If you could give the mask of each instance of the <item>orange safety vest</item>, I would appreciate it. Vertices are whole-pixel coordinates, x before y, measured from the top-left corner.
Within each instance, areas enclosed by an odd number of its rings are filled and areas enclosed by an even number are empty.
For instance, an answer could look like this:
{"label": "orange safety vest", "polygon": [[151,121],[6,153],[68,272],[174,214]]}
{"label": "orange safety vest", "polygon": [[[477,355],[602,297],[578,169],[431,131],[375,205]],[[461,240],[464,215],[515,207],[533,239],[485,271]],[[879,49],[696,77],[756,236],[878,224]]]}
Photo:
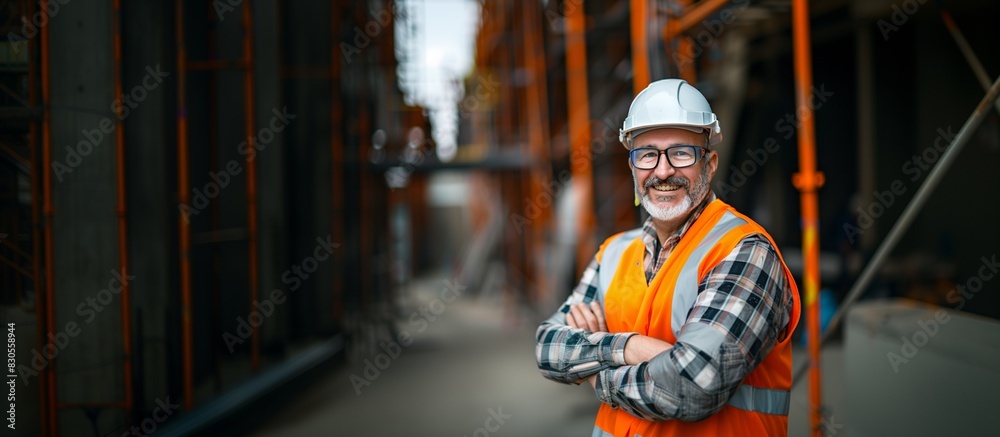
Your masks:
{"label": "orange safety vest", "polygon": [[717,198],[708,204],[701,215],[688,229],[648,286],[643,267],[644,248],[640,229],[618,234],[606,240],[596,257],[604,268],[599,270],[599,297],[603,304],[607,325],[610,332],[635,332],[673,343],[697,297],[699,282],[732,251],[743,238],[759,233],[769,240],[777,252],[790,288],[794,303],[784,338],[778,341],[768,356],[748,375],[727,404],[711,417],[695,422],[672,420],[653,422],[636,417],[603,403],[598,413],[593,436],[633,437],[676,436],[786,436],[792,377],[792,360],[791,335],[799,320],[800,305],[797,287],[773,240],[762,227]]}

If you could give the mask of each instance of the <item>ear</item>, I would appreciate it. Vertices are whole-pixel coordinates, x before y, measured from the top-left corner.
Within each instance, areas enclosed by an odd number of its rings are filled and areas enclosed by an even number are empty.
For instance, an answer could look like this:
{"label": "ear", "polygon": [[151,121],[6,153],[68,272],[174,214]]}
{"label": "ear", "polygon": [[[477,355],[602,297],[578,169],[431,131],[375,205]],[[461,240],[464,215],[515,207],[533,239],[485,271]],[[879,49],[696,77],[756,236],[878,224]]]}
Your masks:
{"label": "ear", "polygon": [[715,150],[708,152],[710,154],[705,163],[708,173],[708,179],[710,183],[713,180],[715,172],[716,172],[718,163],[718,154]]}

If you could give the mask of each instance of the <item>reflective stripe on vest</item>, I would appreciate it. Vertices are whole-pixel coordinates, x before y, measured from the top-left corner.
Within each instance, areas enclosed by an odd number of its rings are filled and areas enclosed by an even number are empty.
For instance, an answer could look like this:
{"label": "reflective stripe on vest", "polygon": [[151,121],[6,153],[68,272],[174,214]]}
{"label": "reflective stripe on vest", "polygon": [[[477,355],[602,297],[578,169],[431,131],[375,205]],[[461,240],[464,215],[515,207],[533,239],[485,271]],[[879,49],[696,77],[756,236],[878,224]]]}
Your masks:
{"label": "reflective stripe on vest", "polygon": [[[680,274],[676,283],[672,303],[671,328],[676,336],[687,319],[688,312],[693,306],[698,294],[698,272],[701,261],[705,256],[719,241],[726,234],[739,226],[746,224],[746,221],[727,211],[692,252]],[[603,305],[607,291],[621,262],[621,258],[624,252],[633,242],[637,238],[641,238],[641,229],[634,229],[624,233],[608,244],[603,253],[600,263],[597,300]]]}
{"label": "reflective stripe on vest", "polygon": [[598,426],[594,426],[591,437],[614,437],[614,436],[600,429]]}
{"label": "reflective stripe on vest", "polygon": [[[595,426],[592,432],[592,436],[590,437],[614,437],[613,435],[606,432],[602,430],[597,426]],[[634,434],[634,436],[632,437],[642,437],[642,436],[638,434]]]}
{"label": "reflective stripe on vest", "polygon": [[604,307],[604,298],[616,272],[619,263],[624,252],[627,248],[636,238],[640,238],[642,230],[640,228],[624,232],[607,245],[603,252],[600,262],[600,267],[598,271],[598,291],[597,300]]}
{"label": "reflective stripe on vest", "polygon": [[[698,275],[700,263],[705,256],[728,232],[748,222],[727,211],[719,221],[694,250],[686,261],[678,277],[673,296],[671,320],[671,328],[675,335],[679,333],[687,318],[688,313],[693,307],[698,294],[698,286],[700,279]],[[790,400],[790,392],[786,390],[777,390],[754,387],[747,385],[740,385],[729,401],[729,405],[742,410],[773,415],[788,415]],[[641,229],[635,229],[624,233],[609,243],[604,250],[600,262],[598,286],[598,299],[602,306],[608,289],[620,264],[623,253],[637,238],[641,238]],[[608,436],[596,426],[593,436],[598,437]]]}
{"label": "reflective stripe on vest", "polygon": [[744,384],[739,387],[728,403],[733,407],[748,411],[776,415],[788,415],[790,404],[790,392],[785,390],[777,390],[754,387]]}

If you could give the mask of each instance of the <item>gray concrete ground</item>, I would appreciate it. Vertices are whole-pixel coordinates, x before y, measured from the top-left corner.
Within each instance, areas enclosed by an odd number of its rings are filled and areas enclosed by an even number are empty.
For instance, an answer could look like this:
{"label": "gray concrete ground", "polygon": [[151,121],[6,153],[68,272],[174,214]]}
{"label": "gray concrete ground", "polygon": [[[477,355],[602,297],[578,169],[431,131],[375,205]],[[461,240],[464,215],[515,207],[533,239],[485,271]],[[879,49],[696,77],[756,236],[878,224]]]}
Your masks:
{"label": "gray concrete ground", "polygon": [[[412,291],[410,302],[398,327],[413,337],[413,343],[401,348],[397,357],[386,360],[373,351],[352,354],[346,365],[328,374],[290,404],[276,407],[279,411],[254,435],[260,437],[341,435],[370,436],[590,436],[598,404],[589,387],[561,385],[542,378],[535,367],[533,355],[534,319],[516,313],[496,295],[479,297],[465,296],[455,302],[434,308],[443,312],[433,320],[418,311],[438,296],[443,280],[421,281]],[[793,393],[789,435],[806,436],[808,431],[806,380]],[[840,397],[839,347],[827,350],[825,381],[828,400]],[[365,377],[366,359],[375,364],[378,357],[383,368],[376,377],[372,368]],[[836,409],[832,409],[831,423],[839,424]],[[846,426],[837,430],[837,436],[847,435]],[[352,375],[359,377],[352,383]]]}

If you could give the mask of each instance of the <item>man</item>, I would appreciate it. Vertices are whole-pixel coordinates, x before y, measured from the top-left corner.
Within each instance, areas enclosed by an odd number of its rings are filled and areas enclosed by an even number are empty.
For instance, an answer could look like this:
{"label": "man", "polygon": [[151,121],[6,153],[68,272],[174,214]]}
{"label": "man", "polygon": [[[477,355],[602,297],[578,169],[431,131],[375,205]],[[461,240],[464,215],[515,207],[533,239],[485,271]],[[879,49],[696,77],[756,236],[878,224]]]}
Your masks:
{"label": "man", "polygon": [[719,123],[703,95],[681,79],[665,79],[651,84],[633,100],[619,137],[629,152],[629,161],[635,184],[636,205],[641,204],[650,216],[640,228],[607,238],[582,276],[581,282],[561,308],[538,328],[536,335],[536,361],[544,377],[560,382],[577,384],[588,381],[601,401],[593,436],[786,435],[791,379],[791,335],[799,319],[798,290],[771,237],[763,228],[714,196],[709,186],[718,164],[718,155],[710,148],[722,140]]}

